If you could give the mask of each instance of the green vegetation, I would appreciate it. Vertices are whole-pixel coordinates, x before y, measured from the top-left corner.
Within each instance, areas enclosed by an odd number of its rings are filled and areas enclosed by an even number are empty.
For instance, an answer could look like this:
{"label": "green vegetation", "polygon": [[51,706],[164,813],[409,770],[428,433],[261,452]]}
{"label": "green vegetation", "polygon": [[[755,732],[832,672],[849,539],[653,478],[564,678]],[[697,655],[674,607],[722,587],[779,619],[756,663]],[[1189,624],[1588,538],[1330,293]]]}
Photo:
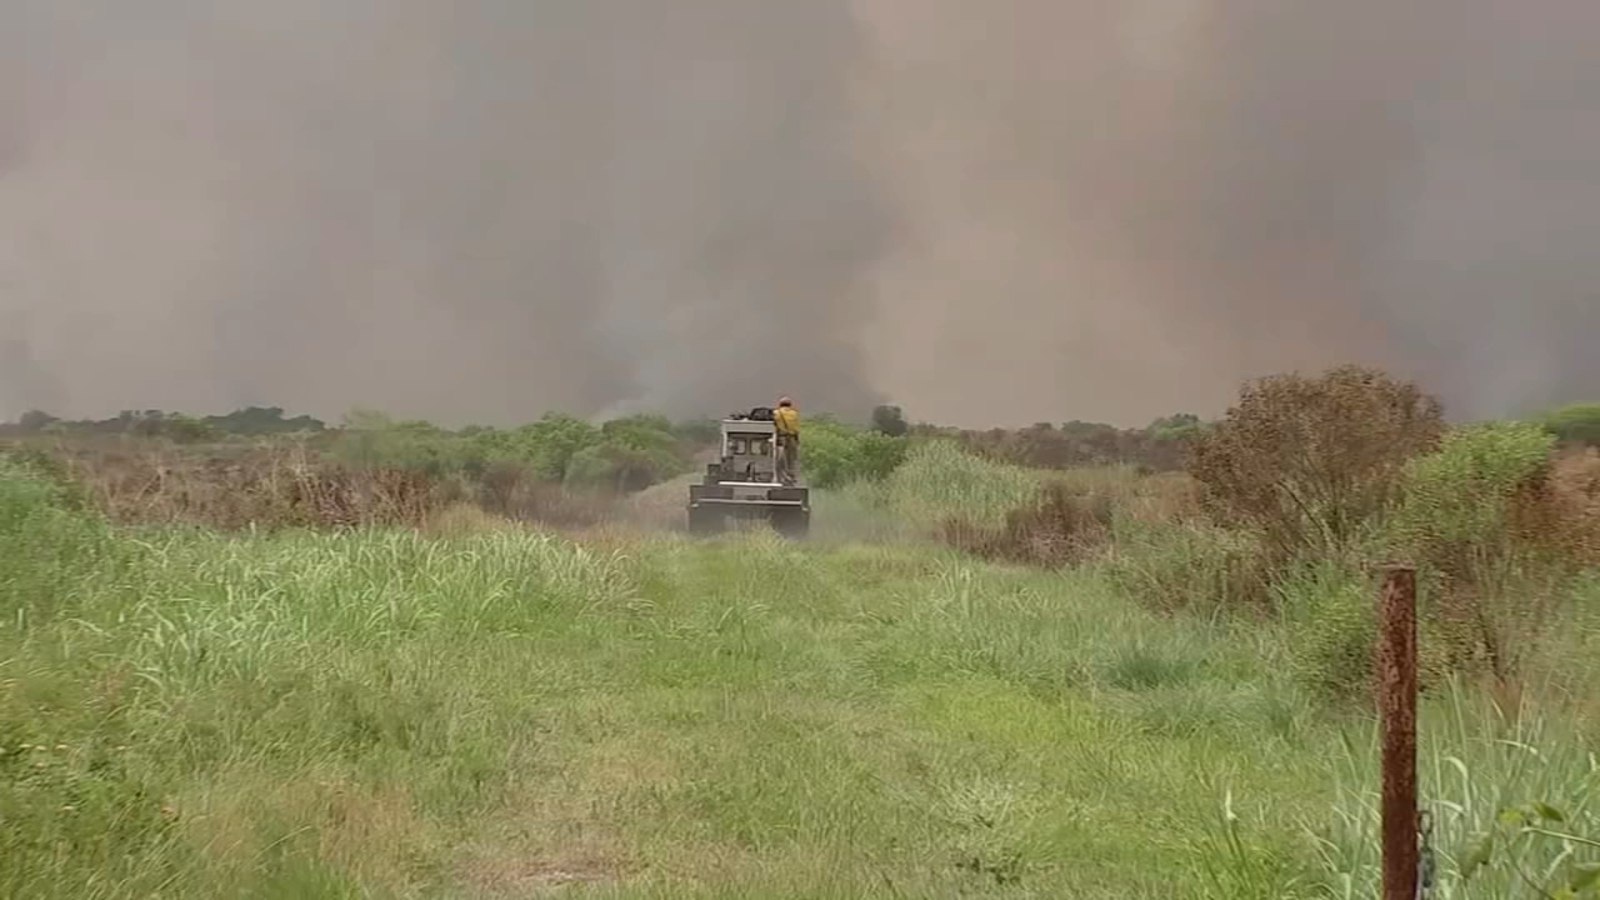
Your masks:
{"label": "green vegetation", "polygon": [[[1219,422],[1173,417],[1148,429],[1194,448],[1192,475],[1139,463],[1055,470],[1020,465],[941,429],[850,426],[811,415],[802,459],[819,490],[815,540],[794,544],[761,530],[694,542],[640,513],[659,495],[681,515],[679,483],[704,427],[639,416],[598,425],[554,414],[522,428],[451,431],[360,412],[281,459],[223,460],[217,446],[181,473],[163,456],[156,481],[120,457],[33,443],[0,465],[0,896],[52,898],[218,897],[522,897],[836,897],[1375,898],[1378,753],[1365,690],[1373,628],[1371,562],[1403,555],[1422,569],[1424,675],[1420,774],[1441,898],[1594,897],[1600,632],[1600,456],[1558,448],[1541,422],[1445,427],[1409,387],[1357,369],[1256,382]],[[580,521],[522,478],[606,513]]]}
{"label": "green vegetation", "polygon": [[1541,423],[1560,440],[1600,447],[1600,403],[1578,403],[1557,408],[1546,413],[1540,417]]}

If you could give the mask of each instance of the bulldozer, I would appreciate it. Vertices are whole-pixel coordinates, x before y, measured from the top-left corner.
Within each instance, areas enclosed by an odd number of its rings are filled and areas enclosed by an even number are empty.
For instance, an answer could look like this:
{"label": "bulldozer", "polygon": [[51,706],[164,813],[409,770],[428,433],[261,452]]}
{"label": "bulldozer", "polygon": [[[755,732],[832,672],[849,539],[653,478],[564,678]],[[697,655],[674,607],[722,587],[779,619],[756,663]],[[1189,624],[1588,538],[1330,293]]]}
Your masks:
{"label": "bulldozer", "polygon": [[701,483],[689,485],[688,524],[690,533],[702,535],[722,533],[733,520],[766,520],[778,534],[800,539],[809,533],[811,508],[808,488],[802,485],[783,485],[778,478],[776,432],[770,408],[758,407],[747,413],[733,414],[722,419],[720,425],[720,453],[717,461],[708,463]]}

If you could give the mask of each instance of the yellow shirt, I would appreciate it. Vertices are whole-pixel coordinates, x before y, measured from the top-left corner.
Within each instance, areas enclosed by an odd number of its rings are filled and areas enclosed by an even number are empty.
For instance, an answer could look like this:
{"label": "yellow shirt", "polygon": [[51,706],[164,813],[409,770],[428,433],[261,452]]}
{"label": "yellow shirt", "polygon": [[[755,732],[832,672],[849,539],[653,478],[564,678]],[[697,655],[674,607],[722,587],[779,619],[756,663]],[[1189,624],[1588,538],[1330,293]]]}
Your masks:
{"label": "yellow shirt", "polygon": [[799,421],[798,411],[792,407],[776,407],[773,412],[773,419],[777,431],[781,434],[798,435]]}

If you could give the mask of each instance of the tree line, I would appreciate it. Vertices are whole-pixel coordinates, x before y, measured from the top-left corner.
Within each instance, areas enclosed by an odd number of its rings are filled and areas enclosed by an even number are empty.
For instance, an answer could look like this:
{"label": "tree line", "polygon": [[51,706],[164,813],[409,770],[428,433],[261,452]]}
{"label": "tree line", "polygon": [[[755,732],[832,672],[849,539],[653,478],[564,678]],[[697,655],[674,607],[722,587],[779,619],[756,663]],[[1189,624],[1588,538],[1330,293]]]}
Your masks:
{"label": "tree line", "polygon": [[[533,421],[510,427],[470,426],[453,430],[422,419],[399,420],[377,411],[355,410],[334,425],[308,415],[289,416],[281,407],[247,406],[222,415],[194,415],[157,409],[126,410],[110,418],[69,420],[36,409],[0,426],[0,437],[57,436],[136,436],[199,445],[288,436],[351,464],[418,467],[435,474],[456,471],[478,478],[494,466],[518,466],[539,480],[634,491],[691,471],[719,437],[716,419],[671,420],[667,417],[641,414],[597,422],[554,411]],[[802,456],[808,480],[819,488],[882,477],[899,465],[912,441],[947,439],[982,457],[1033,468],[1058,469],[1100,465],[1129,465],[1148,472],[1183,469],[1196,440],[1216,424],[1192,413],[1172,414],[1135,429],[1090,421],[1040,422],[1021,428],[968,429],[909,420],[900,405],[882,404],[863,422],[848,422],[826,413],[807,416]],[[1558,441],[1600,445],[1600,404],[1571,404],[1535,416]]]}

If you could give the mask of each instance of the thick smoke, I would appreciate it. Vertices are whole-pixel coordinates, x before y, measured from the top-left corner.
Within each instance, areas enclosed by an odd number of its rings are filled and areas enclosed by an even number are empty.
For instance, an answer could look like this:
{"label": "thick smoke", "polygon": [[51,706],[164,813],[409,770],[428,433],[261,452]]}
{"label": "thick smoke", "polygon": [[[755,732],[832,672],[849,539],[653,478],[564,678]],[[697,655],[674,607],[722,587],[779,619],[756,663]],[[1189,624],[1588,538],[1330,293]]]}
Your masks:
{"label": "thick smoke", "polygon": [[889,297],[918,297],[917,338],[885,375],[892,394],[927,399],[949,418],[1012,422],[1080,416],[1136,423],[1177,408],[1217,412],[1244,377],[1349,360],[1377,363],[1422,380],[1459,416],[1498,414],[1600,393],[1600,357],[1588,347],[1600,323],[1600,257],[1592,252],[1600,214],[1600,55],[1592,50],[1600,9],[1574,0],[1543,0],[1508,11],[1488,0],[1324,3],[1271,0],[1134,0],[1119,4],[1001,0],[986,5],[978,28],[968,5],[951,0],[862,0],[898,65],[879,88],[903,194],[913,198],[922,242],[897,255],[880,288]]}
{"label": "thick smoke", "polygon": [[[30,290],[7,293],[2,309],[28,313],[29,333],[12,336],[0,402],[83,414],[155,406],[211,411],[254,402],[334,414],[358,404],[449,421],[526,419],[552,407],[590,413],[642,407],[677,414],[745,408],[786,390],[819,405],[860,414],[877,400],[854,343],[867,309],[863,277],[890,237],[892,222],[866,174],[850,157],[851,77],[862,50],[845,0],[793,2],[604,0],[158,1],[0,0],[0,32],[33,49],[21,64],[27,109],[0,107],[0,150],[26,129],[27,159],[13,165],[0,197],[0,233]],[[48,394],[32,373],[41,364],[56,380]]]}
{"label": "thick smoke", "polygon": [[1136,423],[1179,409],[1216,413],[1245,377],[1356,359],[1420,378],[1459,415],[1490,415],[1599,393],[1600,256],[1589,252],[1600,222],[1600,57],[1591,50],[1600,11],[1577,0],[1536,0],[1511,17],[1487,0],[1322,4],[1273,0],[992,0],[681,0],[387,0],[0,1],[0,405],[82,414],[148,406],[208,410],[261,402],[328,414],[361,404],[449,421],[523,419],[545,410],[717,412],[792,392],[804,408],[859,412],[886,395],[920,417],[979,425],[1084,418]]}

